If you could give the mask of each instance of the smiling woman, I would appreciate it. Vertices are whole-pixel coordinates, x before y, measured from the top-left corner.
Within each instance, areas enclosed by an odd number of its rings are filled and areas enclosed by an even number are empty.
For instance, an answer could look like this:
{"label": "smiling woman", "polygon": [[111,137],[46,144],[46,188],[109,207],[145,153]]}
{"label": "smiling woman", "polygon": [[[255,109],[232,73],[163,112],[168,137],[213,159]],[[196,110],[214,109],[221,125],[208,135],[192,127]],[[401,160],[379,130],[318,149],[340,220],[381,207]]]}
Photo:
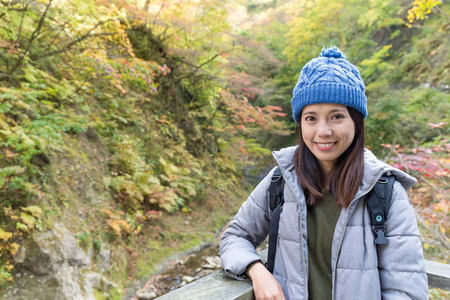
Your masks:
{"label": "smiling woman", "polygon": [[[365,94],[365,86],[356,67],[352,65],[338,48],[323,49],[319,57],[312,60],[304,66],[294,90],[292,101],[293,118],[300,128],[299,145],[273,152],[285,182],[283,198],[284,202],[280,215],[273,275],[265,268],[254,248],[264,241],[268,233],[272,216],[268,191],[275,169],[258,185],[223,234],[220,247],[222,262],[225,272],[231,277],[242,280],[251,279],[256,299],[302,299],[306,300],[351,299],[428,299],[428,288],[422,249],[414,213],[405,190],[415,183],[414,178],[380,161],[368,150],[364,149],[364,120],[367,115],[367,100]],[[388,245],[375,245],[366,200],[366,196],[384,174],[395,175],[395,180],[388,220],[385,224]]]}
{"label": "smiling woman", "polygon": [[[338,158],[347,150],[354,139],[355,133],[355,123],[352,119],[346,106],[339,104],[312,104],[304,108],[301,115],[301,129],[302,139],[308,148],[317,159],[322,170],[324,170],[324,174],[330,174]],[[324,178],[322,184],[324,188],[328,188],[327,184],[330,178]]]}
{"label": "smiling woman", "polygon": [[[299,144],[294,160],[299,178],[303,189],[310,194],[307,200],[307,205],[315,205],[322,197],[321,188],[328,188],[340,205],[347,207],[352,198],[347,195],[354,195],[359,187],[358,182],[362,181],[363,171],[364,147],[364,122],[362,113],[352,107],[334,103],[312,104],[302,109],[299,129],[300,133]],[[348,178],[355,178],[349,181]]]}

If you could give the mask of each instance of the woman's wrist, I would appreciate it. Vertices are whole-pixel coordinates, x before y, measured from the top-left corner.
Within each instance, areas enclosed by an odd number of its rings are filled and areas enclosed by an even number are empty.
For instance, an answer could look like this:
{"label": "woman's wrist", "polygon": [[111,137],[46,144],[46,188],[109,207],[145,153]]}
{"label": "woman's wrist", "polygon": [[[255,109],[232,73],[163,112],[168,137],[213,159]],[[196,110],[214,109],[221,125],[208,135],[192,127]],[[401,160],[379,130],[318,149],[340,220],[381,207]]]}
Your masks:
{"label": "woman's wrist", "polygon": [[259,271],[262,267],[264,270],[266,269],[264,265],[263,265],[261,261],[256,261],[252,263],[247,267],[246,273],[249,278],[252,278],[252,273],[253,275],[256,274],[257,272],[261,272]]}

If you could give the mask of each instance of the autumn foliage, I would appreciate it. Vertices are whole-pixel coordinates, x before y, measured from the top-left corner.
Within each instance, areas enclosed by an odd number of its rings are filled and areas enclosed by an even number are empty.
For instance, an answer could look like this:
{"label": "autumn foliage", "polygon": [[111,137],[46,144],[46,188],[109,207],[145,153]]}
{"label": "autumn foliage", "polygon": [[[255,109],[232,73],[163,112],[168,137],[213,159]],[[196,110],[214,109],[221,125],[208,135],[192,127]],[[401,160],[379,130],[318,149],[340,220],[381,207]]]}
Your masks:
{"label": "autumn foliage", "polygon": [[[315,1],[229,0],[144,0],[29,0],[0,2],[0,286],[12,279],[13,258],[22,240],[35,230],[51,227],[54,219],[64,216],[78,236],[81,245],[97,247],[100,242],[117,243],[141,240],[154,234],[152,224],[176,211],[189,215],[197,205],[223,205],[231,194],[243,189],[242,171],[253,169],[255,173],[272,163],[270,156],[271,150],[294,144],[298,140],[295,124],[290,117],[290,96],[302,66],[319,53],[322,46],[338,45],[361,71],[367,87],[369,114],[366,123],[367,145],[379,156],[388,152],[389,162],[419,178],[411,197],[419,217],[427,255],[448,263],[448,170],[450,101],[448,64],[450,47],[448,1],[320,0]],[[83,227],[85,223],[94,224],[89,230]]]}
{"label": "autumn foliage", "polygon": [[[439,136],[434,142],[423,144],[416,142],[416,148],[404,148],[399,145],[382,144],[389,152],[388,162],[394,166],[412,175],[418,179],[418,183],[413,188],[411,195],[411,202],[415,206],[419,223],[421,227],[424,241],[424,248],[427,254],[432,258],[438,256],[446,264],[449,260],[450,241],[448,237],[448,231],[450,227],[449,209],[450,205],[450,196],[448,192],[450,181],[450,141]],[[429,123],[430,130],[443,127],[449,123],[441,122],[439,123]]]}
{"label": "autumn foliage", "polygon": [[[62,213],[73,210],[76,202],[86,202],[82,195],[89,172],[103,172],[94,184],[111,195],[115,202],[94,209],[91,216],[105,221],[90,233],[81,235],[83,244],[90,240],[125,240],[149,230],[149,224],[161,214],[181,210],[187,213],[213,190],[217,193],[227,193],[238,185],[242,167],[254,157],[266,154],[260,141],[251,138],[261,133],[284,132],[283,123],[277,119],[285,115],[278,106],[254,103],[256,98],[264,94],[264,90],[255,88],[249,82],[244,89],[235,89],[228,77],[247,76],[231,63],[233,56],[244,48],[238,42],[234,45],[228,28],[225,7],[214,1],[154,1],[142,5],[129,1],[76,0],[60,1],[0,1],[0,148],[2,153],[0,164],[0,191],[2,198],[0,205],[0,285],[11,279],[12,261],[21,240],[34,230],[41,230],[52,221],[46,213],[56,210]],[[103,154],[95,158],[79,143],[83,136]]]}

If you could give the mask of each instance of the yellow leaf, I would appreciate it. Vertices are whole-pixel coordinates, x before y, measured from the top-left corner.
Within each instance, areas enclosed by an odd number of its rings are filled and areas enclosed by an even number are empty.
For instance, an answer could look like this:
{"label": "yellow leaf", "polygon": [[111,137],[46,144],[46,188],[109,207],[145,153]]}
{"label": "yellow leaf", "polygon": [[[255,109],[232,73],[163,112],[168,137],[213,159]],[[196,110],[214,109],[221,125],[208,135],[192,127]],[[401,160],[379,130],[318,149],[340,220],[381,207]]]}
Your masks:
{"label": "yellow leaf", "polygon": [[159,186],[160,184],[160,182],[158,178],[154,176],[150,176],[148,179],[148,184],[152,185],[156,185]]}
{"label": "yellow leaf", "polygon": [[117,220],[117,221],[122,229],[128,234],[131,234],[132,233],[132,229],[130,225],[129,225],[127,221],[123,220]]}
{"label": "yellow leaf", "polygon": [[119,90],[122,94],[126,94],[128,92],[118,83],[114,83],[114,85],[118,90],[119,88]]}
{"label": "yellow leaf", "polygon": [[159,160],[160,164],[164,166],[168,164],[167,163],[162,156],[161,158],[160,156]]}
{"label": "yellow leaf", "polygon": [[142,228],[140,225],[139,225],[134,232],[134,234],[137,234],[135,235],[139,234]]}
{"label": "yellow leaf", "polygon": [[28,228],[32,229],[34,226],[36,222],[36,218],[31,215],[30,215],[26,213],[22,212],[20,213],[20,217],[22,221],[22,222],[28,226]]}
{"label": "yellow leaf", "polygon": [[430,246],[430,245],[426,243],[423,243],[423,247],[426,251]]}
{"label": "yellow leaf", "polygon": [[12,131],[8,130],[0,130],[0,133],[6,136],[8,136],[12,134]]}
{"label": "yellow leaf", "polygon": [[30,214],[34,217],[38,219],[42,217],[41,216],[43,212],[41,208],[38,206],[34,205],[32,206],[24,207],[20,207],[21,210]]}
{"label": "yellow leaf", "polygon": [[108,226],[110,226],[113,230],[115,235],[117,236],[121,236],[121,228],[119,224],[116,221],[110,220],[107,221]]}
{"label": "yellow leaf", "polygon": [[434,204],[433,208],[435,208],[433,209],[437,211],[446,212],[448,209],[448,205],[447,201],[443,200],[442,200],[438,203]]}
{"label": "yellow leaf", "polygon": [[18,156],[19,154],[11,152],[9,149],[5,149],[5,156],[8,158],[13,158]]}
{"label": "yellow leaf", "polygon": [[114,219],[116,217],[114,213],[107,209],[101,209],[102,212],[108,215],[109,218]]}
{"label": "yellow leaf", "polygon": [[5,241],[6,241],[12,237],[13,235],[13,234],[9,232],[5,232],[4,230],[0,228],[0,239],[4,240]]}
{"label": "yellow leaf", "polygon": [[26,224],[19,222],[17,223],[16,224],[16,228],[25,232],[29,232],[29,228],[30,229]]}
{"label": "yellow leaf", "polygon": [[16,255],[17,252],[20,247],[20,245],[16,243],[12,243],[10,246],[10,250],[9,248],[11,254],[14,255]]}

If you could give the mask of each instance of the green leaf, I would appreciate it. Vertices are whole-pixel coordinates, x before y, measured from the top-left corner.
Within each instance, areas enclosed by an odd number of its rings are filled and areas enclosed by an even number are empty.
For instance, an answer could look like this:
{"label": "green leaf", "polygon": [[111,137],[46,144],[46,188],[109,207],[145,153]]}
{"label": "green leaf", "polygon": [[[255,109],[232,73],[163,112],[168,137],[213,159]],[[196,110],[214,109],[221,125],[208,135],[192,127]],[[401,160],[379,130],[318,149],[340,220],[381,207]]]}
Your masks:
{"label": "green leaf", "polygon": [[35,217],[27,213],[23,212],[21,212],[20,215],[20,217],[23,223],[27,225],[29,229],[32,229],[36,223],[36,221],[37,221]]}
{"label": "green leaf", "polygon": [[39,206],[33,205],[32,206],[24,207],[20,207],[20,209],[24,212],[31,214],[34,217],[38,219],[40,219],[42,215],[43,211]]}

